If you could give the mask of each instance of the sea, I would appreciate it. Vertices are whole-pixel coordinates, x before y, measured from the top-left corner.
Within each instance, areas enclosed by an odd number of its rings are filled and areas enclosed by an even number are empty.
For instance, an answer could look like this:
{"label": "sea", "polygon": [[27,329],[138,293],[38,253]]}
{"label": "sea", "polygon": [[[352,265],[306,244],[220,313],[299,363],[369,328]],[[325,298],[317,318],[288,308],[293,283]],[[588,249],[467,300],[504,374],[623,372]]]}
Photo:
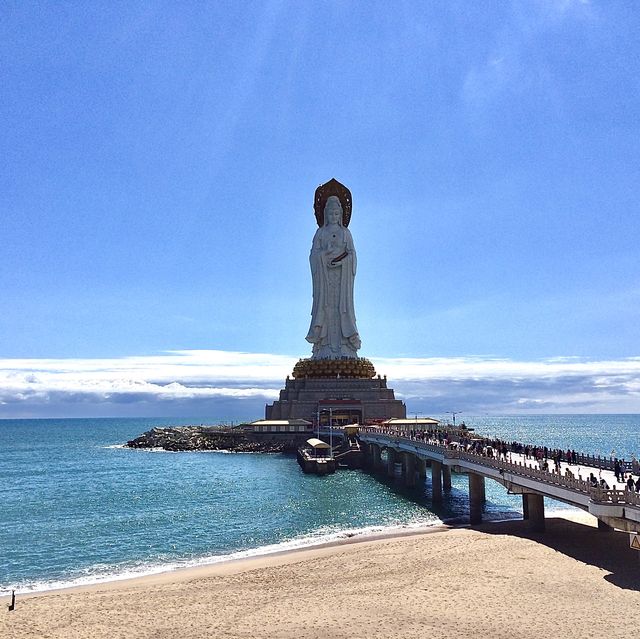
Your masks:
{"label": "sea", "polygon": [[[422,528],[448,521],[462,522],[468,513],[467,478],[453,474],[453,488],[438,508],[431,503],[430,482],[411,490],[360,470],[346,470],[324,477],[303,474],[292,455],[213,452],[179,452],[127,449],[122,444],[152,427],[201,424],[203,419],[100,419],[75,419],[0,420],[0,596],[14,588],[19,594],[121,579],[316,545],[348,537]],[[481,434],[524,442],[629,459],[640,454],[640,415],[540,415],[532,416],[465,416],[466,425]],[[522,501],[488,480],[485,519],[520,518]],[[567,510],[568,506],[548,500],[548,511]]]}

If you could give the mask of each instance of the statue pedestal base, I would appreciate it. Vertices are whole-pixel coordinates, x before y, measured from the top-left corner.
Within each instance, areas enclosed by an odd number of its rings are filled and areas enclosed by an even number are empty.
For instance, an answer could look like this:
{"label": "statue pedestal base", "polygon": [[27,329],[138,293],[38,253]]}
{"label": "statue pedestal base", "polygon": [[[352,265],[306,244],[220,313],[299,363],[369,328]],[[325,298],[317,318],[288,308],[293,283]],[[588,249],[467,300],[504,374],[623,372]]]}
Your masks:
{"label": "statue pedestal base", "polygon": [[281,390],[279,399],[265,408],[265,419],[272,420],[302,418],[316,423],[319,415],[321,424],[328,424],[330,414],[335,426],[357,422],[362,424],[369,420],[381,420],[406,417],[406,408],[403,401],[395,399],[394,390],[387,387],[387,378],[304,377],[286,380],[285,388]]}

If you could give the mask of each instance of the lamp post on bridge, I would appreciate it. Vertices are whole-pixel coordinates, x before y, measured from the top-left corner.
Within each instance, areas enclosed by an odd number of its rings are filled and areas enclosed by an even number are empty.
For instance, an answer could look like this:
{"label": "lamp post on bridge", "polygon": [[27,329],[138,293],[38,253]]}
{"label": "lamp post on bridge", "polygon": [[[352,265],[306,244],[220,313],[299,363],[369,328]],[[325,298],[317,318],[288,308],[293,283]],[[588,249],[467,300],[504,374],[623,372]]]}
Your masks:
{"label": "lamp post on bridge", "polygon": [[332,432],[332,409],[330,406],[329,411],[329,417],[330,437],[331,455],[333,458],[333,453]]}
{"label": "lamp post on bridge", "polygon": [[451,411],[446,413],[452,415],[453,426],[455,429],[456,423],[456,415],[460,414],[463,412],[461,411]]}

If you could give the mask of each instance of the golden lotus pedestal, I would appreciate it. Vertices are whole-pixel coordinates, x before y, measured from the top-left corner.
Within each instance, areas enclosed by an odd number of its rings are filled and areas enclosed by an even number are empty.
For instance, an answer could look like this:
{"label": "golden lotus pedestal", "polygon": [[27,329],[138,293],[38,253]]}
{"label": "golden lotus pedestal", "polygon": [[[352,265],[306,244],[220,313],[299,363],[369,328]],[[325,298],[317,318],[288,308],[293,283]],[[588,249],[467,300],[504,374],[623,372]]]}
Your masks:
{"label": "golden lotus pedestal", "polygon": [[265,419],[272,420],[306,419],[316,424],[319,418],[321,424],[328,423],[330,415],[335,426],[356,422],[362,424],[397,417],[402,418],[406,417],[406,408],[403,402],[395,398],[394,390],[387,387],[387,378],[376,374],[374,365],[366,358],[342,359],[301,359],[296,363],[291,377],[287,377],[284,388],[280,392],[278,399],[265,407]]}
{"label": "golden lotus pedestal", "polygon": [[370,379],[376,376],[375,368],[369,359],[361,358],[344,358],[342,359],[300,359],[294,367],[292,375],[295,379],[308,378],[339,378]]}

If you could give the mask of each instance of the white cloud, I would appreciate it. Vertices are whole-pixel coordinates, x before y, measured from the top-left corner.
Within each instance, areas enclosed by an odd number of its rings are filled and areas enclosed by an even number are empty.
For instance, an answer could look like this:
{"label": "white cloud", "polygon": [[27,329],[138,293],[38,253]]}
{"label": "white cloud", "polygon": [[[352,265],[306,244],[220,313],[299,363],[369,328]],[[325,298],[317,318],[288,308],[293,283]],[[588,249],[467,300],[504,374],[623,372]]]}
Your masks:
{"label": "white cloud", "polygon": [[[210,411],[219,402],[247,402],[253,412],[276,398],[286,376],[291,372],[297,358],[271,354],[196,350],[169,352],[157,355],[104,359],[0,359],[0,416],[9,417],[30,411],[42,415],[54,407],[57,414],[66,412],[61,407],[81,404],[88,415],[101,406],[100,414],[104,414],[106,405],[118,405],[120,415],[129,407],[146,404],[148,414],[158,414],[171,404],[193,407],[206,403]],[[467,411],[504,413],[526,411],[551,412],[640,412],[640,357],[600,361],[568,357],[555,357],[538,361],[524,361],[487,357],[458,357],[454,358],[372,358],[377,370],[388,377],[398,396],[405,400],[410,411],[439,412],[457,406]]]}
{"label": "white cloud", "polygon": [[0,359],[0,414],[13,415],[12,407],[18,404],[22,413],[25,405],[39,406],[80,403],[88,404],[148,402],[156,405],[172,402],[224,399],[260,399],[272,401],[277,395],[282,380],[291,370],[296,360],[280,356],[217,351],[177,351],[159,355],[104,359]]}
{"label": "white cloud", "polygon": [[545,360],[528,362],[494,358],[450,358],[377,360],[378,367],[384,367],[407,403],[414,403],[433,412],[446,409],[452,405],[463,406],[473,411],[502,413],[527,411],[548,412],[640,412],[640,363],[636,357],[619,360],[596,361],[570,357],[556,357]]}

